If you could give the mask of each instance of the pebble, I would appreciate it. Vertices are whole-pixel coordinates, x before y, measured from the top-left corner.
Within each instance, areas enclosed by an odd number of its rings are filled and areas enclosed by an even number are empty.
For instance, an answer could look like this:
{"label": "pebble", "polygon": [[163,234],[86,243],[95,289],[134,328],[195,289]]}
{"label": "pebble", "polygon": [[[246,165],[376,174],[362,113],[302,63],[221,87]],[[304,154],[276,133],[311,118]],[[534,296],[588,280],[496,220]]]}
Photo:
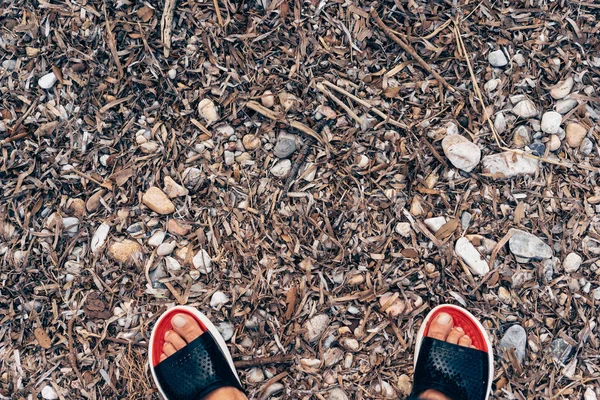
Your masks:
{"label": "pebble", "polygon": [[541,128],[543,132],[551,134],[556,134],[559,130],[560,126],[562,122],[562,115],[555,111],[550,111],[544,113],[542,117],[541,124]]}
{"label": "pebble", "polygon": [[516,115],[522,118],[530,118],[535,116],[539,113],[535,105],[532,101],[528,99],[524,99],[519,102],[513,107],[512,112]]}
{"label": "pebble", "polygon": [[270,90],[266,90],[261,97],[261,102],[264,107],[271,108],[275,103],[275,98],[273,94]]}
{"label": "pebble", "polygon": [[281,133],[279,136],[276,144],[274,150],[274,155],[279,158],[282,159],[286,158],[293,154],[297,150],[296,144],[295,137],[289,134],[285,134]]}
{"label": "pebble", "polygon": [[550,89],[550,93],[551,97],[557,100],[562,99],[568,95],[571,91],[574,85],[574,80],[572,76],[570,76],[564,80],[559,82]]}
{"label": "pebble", "polygon": [[583,400],[597,400],[597,396],[595,391],[594,391],[593,387],[589,386],[588,386],[585,391],[584,393]]}
{"label": "pebble", "polygon": [[306,323],[304,327],[305,331],[303,336],[306,341],[310,343],[316,342],[321,336],[329,324],[330,320],[326,314],[318,314],[309,319]]}
{"label": "pebble", "polygon": [[169,255],[174,251],[175,247],[176,247],[175,242],[166,242],[168,243],[163,243],[158,246],[157,251],[157,255],[160,256],[165,256]]}
{"label": "pebble", "polygon": [[434,233],[435,233],[447,222],[447,218],[442,216],[438,217],[429,218],[424,220],[425,225]]}
{"label": "pebble", "polygon": [[561,145],[561,141],[559,137],[556,135],[551,135],[548,142],[548,146],[549,150],[553,152],[559,149]]}
{"label": "pebble", "polygon": [[223,339],[227,342],[228,341],[232,338],[235,330],[235,328],[233,324],[229,322],[221,322],[216,326]]}
{"label": "pebble", "polygon": [[76,235],[78,231],[80,222],[78,218],[74,217],[62,217],[62,223],[64,231],[68,234],[68,236],[72,237]]}
{"label": "pebble", "polygon": [[162,190],[157,187],[150,187],[147,191],[142,198],[143,203],[152,210],[160,214],[164,215],[172,213],[175,211],[175,206],[168,197]]}
{"label": "pebble", "polygon": [[340,362],[344,357],[344,351],[337,347],[331,347],[325,351],[323,355],[324,365],[326,367],[331,367]]}
{"label": "pebble", "polygon": [[200,181],[203,175],[201,170],[197,168],[193,167],[188,167],[184,172],[182,175],[183,177],[183,182],[186,187],[191,188],[195,187]]}
{"label": "pebble", "polygon": [[193,258],[192,262],[194,266],[197,270],[203,274],[207,274],[212,272],[212,261],[210,256],[206,250],[200,249]]}
{"label": "pebble", "polygon": [[377,383],[374,388],[375,392],[379,394],[384,398],[389,399],[397,399],[397,394],[393,387],[387,382],[385,381],[381,381],[381,383]]}
{"label": "pebble", "polygon": [[502,302],[506,304],[510,304],[512,301],[512,297],[510,291],[504,287],[501,286],[498,290],[498,297]]}
{"label": "pebble", "polygon": [[513,233],[509,241],[509,248],[512,253],[522,259],[547,259],[552,258],[553,252],[550,246],[549,246],[536,236],[530,233],[517,229],[512,229]]}
{"label": "pebble", "polygon": [[411,227],[410,223],[406,222],[401,222],[395,225],[395,232],[399,234],[404,237],[410,237],[411,231]]}
{"label": "pebble", "polygon": [[360,346],[360,345],[357,339],[350,337],[342,337],[339,342],[342,347],[349,351],[355,352],[359,350]]}
{"label": "pebble", "polygon": [[507,350],[514,347],[516,354],[517,358],[520,364],[524,364],[523,363],[526,353],[527,335],[525,330],[522,326],[518,325],[513,325],[506,331],[499,344],[499,348],[502,350]]}
{"label": "pebble", "polygon": [[224,293],[220,291],[215,291],[211,297],[210,304],[211,308],[217,309],[229,301],[229,297]]}
{"label": "pebble", "polygon": [[555,105],[555,110],[561,114],[566,114],[578,105],[578,101],[574,99],[561,99],[563,100],[558,100]]}
{"label": "pebble", "polygon": [[149,245],[153,247],[157,247],[163,242],[166,235],[166,232],[159,230],[152,235],[148,241],[148,245]]}
{"label": "pebble", "polygon": [[349,399],[345,392],[341,389],[339,388],[334,388],[327,393],[327,400],[347,400]]}
{"label": "pebble", "polygon": [[463,237],[458,239],[455,245],[455,251],[458,256],[462,258],[469,268],[472,273],[479,276],[484,275],[490,271],[489,266],[487,262],[483,259],[481,255],[473,245],[467,238]]}
{"label": "pebble", "polygon": [[534,155],[539,156],[543,156],[545,153],[546,145],[543,143],[539,142],[535,142],[531,144],[530,143],[529,148]]}
{"label": "pebble", "polygon": [[92,238],[90,246],[92,253],[97,253],[104,245],[108,236],[110,230],[110,226],[106,223],[101,223],[95,232]]}
{"label": "pebble", "polygon": [[48,400],[55,400],[59,398],[58,394],[55,389],[51,386],[47,385],[42,388],[41,393],[43,399]]}
{"label": "pebble", "polygon": [[505,55],[502,50],[497,50],[488,54],[488,60],[491,65],[495,67],[502,67],[507,65],[508,61]]}
{"label": "pebble", "polygon": [[588,138],[586,138],[588,137],[584,138],[581,144],[579,149],[582,154],[587,156],[591,154],[593,150],[594,145],[592,141]]}
{"label": "pebble", "polygon": [[165,265],[168,271],[180,271],[181,269],[181,265],[175,258],[168,256],[166,257],[165,258]]}
{"label": "pebble", "polygon": [[[396,298],[385,310],[386,314],[392,317],[396,317],[402,315],[406,307],[405,306],[404,301],[402,301],[397,295]],[[395,296],[394,293],[389,292],[382,295],[379,299],[380,307],[384,308],[383,307]]]}
{"label": "pebble", "polygon": [[246,381],[249,383],[257,383],[262,382],[265,380],[265,376],[263,371],[259,368],[253,368],[247,373],[246,377]]}
{"label": "pebble", "polygon": [[235,154],[232,152],[228,151],[224,151],[223,157],[226,165],[233,165],[235,162]]}
{"label": "pebble", "polygon": [[513,142],[516,148],[521,148],[531,143],[531,138],[529,130],[525,125],[519,125],[515,130],[513,134]]}
{"label": "pebble", "polygon": [[582,144],[583,140],[587,134],[587,129],[581,125],[577,123],[569,123],[566,127],[566,141],[569,146],[573,148],[578,148]]}
{"label": "pebble", "polygon": [[12,60],[5,60],[2,62],[2,66],[5,70],[10,71],[14,70],[16,66],[16,60]]}
{"label": "pebble", "polygon": [[562,338],[559,338],[552,341],[550,348],[552,356],[554,360],[563,364],[568,360],[574,348],[569,344]]}
{"label": "pebble", "polygon": [[292,162],[288,159],[284,159],[279,161],[270,169],[271,174],[277,177],[284,177],[288,175],[292,167]]}
{"label": "pebble", "polygon": [[177,74],[177,70],[174,68],[170,68],[168,72],[168,77],[172,80],[174,80],[176,78]]}
{"label": "pebble", "polygon": [[174,198],[188,195],[188,190],[184,187],[180,185],[170,177],[166,176],[164,179],[164,191],[169,198]]}
{"label": "pebble", "polygon": [[209,125],[219,120],[220,116],[219,115],[219,111],[213,101],[209,99],[203,99],[198,106],[198,110],[203,119],[207,122],[208,126]]}
{"label": "pebble", "polygon": [[43,89],[47,89],[45,90],[52,88],[57,81],[57,79],[56,75],[52,72],[43,76],[38,80],[38,85]]}
{"label": "pebble", "polygon": [[189,225],[184,225],[186,224],[181,223],[174,219],[170,219],[167,223],[167,230],[170,234],[180,236],[184,236],[188,234],[191,228]]}
{"label": "pebble", "polygon": [[496,178],[511,178],[520,175],[532,175],[538,172],[538,160],[520,155],[511,151],[507,151],[505,152],[499,153],[483,157],[482,161],[483,167],[483,172],[491,175]]}
{"label": "pebble", "polygon": [[357,167],[363,169],[367,168],[369,166],[370,162],[369,158],[365,155],[363,154],[361,154],[356,156],[354,162]]}
{"label": "pebble", "polygon": [[472,219],[472,214],[467,211],[464,211],[461,215],[461,226],[463,230],[466,230],[468,227]]}
{"label": "pebble", "polygon": [[570,273],[576,272],[579,268],[581,266],[582,262],[583,261],[581,256],[573,252],[570,252],[565,258],[563,262],[563,267],[565,272]]}
{"label": "pebble", "polygon": [[258,148],[261,144],[260,140],[256,135],[252,134],[246,134],[242,139],[242,143],[245,149],[251,151],[249,150],[254,150]]}
{"label": "pebble", "polygon": [[475,168],[481,159],[481,151],[477,145],[471,142],[463,136],[455,134],[451,134],[446,136],[442,141],[442,146],[444,153],[453,165],[455,167],[464,171],[469,172]]}
{"label": "pebble", "polygon": [[114,260],[121,263],[126,263],[134,261],[137,258],[141,256],[141,247],[137,242],[127,239],[121,241],[117,242],[113,242],[108,248],[108,256]]}
{"label": "pebble", "polygon": [[522,53],[518,53],[513,57],[513,61],[517,64],[517,66],[521,67],[525,65],[525,58]]}
{"label": "pebble", "polygon": [[499,86],[500,80],[498,79],[491,79],[484,84],[484,90],[488,92],[492,92],[493,91]]}
{"label": "pebble", "polygon": [[496,130],[499,134],[501,134],[505,132],[507,128],[507,124],[506,119],[503,112],[498,112],[496,115],[494,122],[494,126]]}

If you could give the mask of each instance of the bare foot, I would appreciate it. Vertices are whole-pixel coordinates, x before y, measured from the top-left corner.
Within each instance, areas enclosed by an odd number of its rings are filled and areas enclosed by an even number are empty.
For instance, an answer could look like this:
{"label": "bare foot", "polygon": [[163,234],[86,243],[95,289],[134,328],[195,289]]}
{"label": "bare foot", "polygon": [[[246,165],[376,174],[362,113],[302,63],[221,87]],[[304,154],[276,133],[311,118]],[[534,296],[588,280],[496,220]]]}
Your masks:
{"label": "bare foot", "polygon": [[[441,313],[436,318],[431,324],[427,336],[454,344],[467,347],[473,347],[471,338],[465,334],[462,328],[454,326],[452,318],[449,314]],[[423,400],[452,400],[438,391],[429,389],[419,395],[420,399]]]}
{"label": "bare foot", "polygon": [[[161,362],[185,347],[189,343],[197,338],[205,332],[194,319],[184,314],[176,314],[171,321],[173,329],[166,332],[164,336],[165,341],[160,358]],[[203,400],[247,400],[246,396],[236,388],[228,387],[218,389],[206,396]]]}

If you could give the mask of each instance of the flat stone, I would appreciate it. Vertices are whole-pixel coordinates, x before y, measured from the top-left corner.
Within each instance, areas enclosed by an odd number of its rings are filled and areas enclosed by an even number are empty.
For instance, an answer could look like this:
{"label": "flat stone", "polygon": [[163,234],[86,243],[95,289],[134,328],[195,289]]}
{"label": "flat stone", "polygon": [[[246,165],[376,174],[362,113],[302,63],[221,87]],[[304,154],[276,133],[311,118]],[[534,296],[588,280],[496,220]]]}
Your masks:
{"label": "flat stone", "polygon": [[274,149],[274,155],[280,159],[284,159],[288,157],[294,153],[297,148],[295,138],[293,135],[287,134],[280,134]]}
{"label": "flat stone", "polygon": [[583,260],[581,256],[573,252],[568,254],[565,258],[563,262],[563,267],[564,271],[568,273],[572,273],[577,271],[581,265]]}
{"label": "flat stone", "polygon": [[270,169],[271,174],[277,177],[284,177],[288,175],[292,167],[292,162],[288,159],[284,159],[279,161]]}
{"label": "flat stone", "polygon": [[463,136],[455,134],[449,134],[442,141],[442,146],[444,153],[454,167],[469,172],[475,168],[481,159],[481,151],[477,145],[471,142]]}
{"label": "flat stone", "polygon": [[147,191],[142,198],[143,203],[152,210],[160,214],[164,215],[173,213],[175,210],[175,206],[164,192],[160,189],[156,187],[150,187]]}
{"label": "flat stone", "polygon": [[197,254],[193,257],[192,262],[194,266],[200,273],[205,274],[212,272],[212,260],[210,256],[206,250],[202,249],[195,253]]}
{"label": "flat stone", "polygon": [[467,238],[463,237],[458,239],[455,245],[455,251],[458,256],[466,263],[470,270],[473,274],[481,276],[487,274],[490,269],[488,264],[477,250]]}
{"label": "flat stone", "polygon": [[159,245],[157,249],[157,253],[155,253],[159,256],[166,256],[171,254],[174,250],[176,246],[175,242],[167,242]]}
{"label": "flat stone", "polygon": [[101,223],[95,232],[92,238],[90,246],[92,253],[97,253],[104,245],[108,236],[110,229],[110,225],[106,223]]}
{"label": "flat stone", "polygon": [[566,127],[566,141],[569,146],[573,148],[579,148],[587,134],[587,129],[581,125],[577,123],[569,123]]}
{"label": "flat stone", "polygon": [[472,214],[467,211],[464,211],[461,215],[461,226],[463,230],[466,230],[470,224],[470,223],[472,219]]}
{"label": "flat stone", "polygon": [[483,172],[491,175],[495,178],[510,178],[521,175],[533,175],[537,173],[539,168],[537,160],[510,151],[499,153],[483,157],[482,161],[483,167]]}
{"label": "flat stone", "polygon": [[547,259],[552,258],[553,252],[550,246],[549,246],[536,236],[530,233],[517,229],[511,229],[513,232],[512,236],[509,241],[509,250],[515,255],[524,258],[540,260],[538,259]]}
{"label": "flat stone", "polygon": [[505,132],[507,128],[507,124],[506,119],[503,112],[498,112],[496,115],[494,122],[494,126],[496,130],[499,134],[501,134]]}
{"label": "flat stone", "polygon": [[491,65],[495,67],[502,67],[507,65],[508,61],[505,55],[502,50],[497,50],[488,54],[488,60]]}
{"label": "flat stone", "polygon": [[516,353],[517,358],[520,364],[522,364],[525,358],[526,352],[527,334],[523,327],[519,325],[513,325],[506,331],[499,344],[499,348],[503,351],[507,351],[511,348],[514,348]]}
{"label": "flat stone", "polygon": [[516,115],[522,118],[532,118],[538,114],[538,109],[532,101],[528,99],[524,99],[517,103],[513,108],[512,112]]}
{"label": "flat stone", "polygon": [[188,190],[184,187],[180,185],[170,177],[166,176],[164,179],[164,191],[170,198],[174,198],[188,195]]}
{"label": "flat stone", "polygon": [[108,256],[115,261],[122,263],[128,263],[132,262],[141,257],[141,247],[137,242],[127,239],[120,241],[111,243],[108,249]]}
{"label": "flat stone", "polygon": [[180,236],[184,236],[188,234],[191,228],[191,227],[182,223],[181,223],[174,219],[170,219],[167,223],[167,231],[171,234]]}
{"label": "flat stone", "polygon": [[45,90],[52,88],[57,81],[57,79],[56,75],[52,72],[43,76],[38,80],[38,85],[43,89],[47,89]]}
{"label": "flat stone", "polygon": [[223,305],[229,301],[229,297],[224,293],[220,291],[215,291],[211,297],[210,304],[211,307],[216,309],[221,307]]}
{"label": "flat stone", "polygon": [[166,235],[166,232],[159,230],[152,235],[148,241],[148,245],[149,245],[153,247],[157,247],[163,242]]}
{"label": "flat stone", "polygon": [[318,314],[309,319],[305,324],[304,329],[305,327],[304,338],[305,340],[310,343],[316,342],[321,336],[325,330],[328,326],[330,321],[329,317],[325,314]]}
{"label": "flat stone", "polygon": [[578,105],[578,101],[574,99],[561,99],[563,100],[558,100],[555,105],[555,111],[556,111],[561,114],[566,114]]}
{"label": "flat stone", "polygon": [[234,325],[232,323],[228,322],[220,322],[216,327],[222,337],[226,342],[230,340],[233,336],[235,329]]}

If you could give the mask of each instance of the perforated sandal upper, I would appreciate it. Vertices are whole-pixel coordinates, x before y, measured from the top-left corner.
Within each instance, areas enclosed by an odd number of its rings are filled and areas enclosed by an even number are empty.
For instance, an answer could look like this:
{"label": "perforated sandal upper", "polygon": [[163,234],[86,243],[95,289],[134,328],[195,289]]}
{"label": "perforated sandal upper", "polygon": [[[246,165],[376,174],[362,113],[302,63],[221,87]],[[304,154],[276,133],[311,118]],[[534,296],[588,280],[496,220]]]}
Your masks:
{"label": "perforated sandal upper", "polygon": [[487,353],[482,351],[449,343],[429,337],[425,337],[422,342],[415,370],[415,379],[411,398],[418,398],[419,394],[429,389],[437,390],[454,400],[485,400],[487,393],[490,366]]}
{"label": "perforated sandal upper", "polygon": [[208,330],[199,337],[154,367],[158,383],[168,400],[199,400],[211,392],[222,387],[234,387],[243,392],[240,383],[215,339]]}

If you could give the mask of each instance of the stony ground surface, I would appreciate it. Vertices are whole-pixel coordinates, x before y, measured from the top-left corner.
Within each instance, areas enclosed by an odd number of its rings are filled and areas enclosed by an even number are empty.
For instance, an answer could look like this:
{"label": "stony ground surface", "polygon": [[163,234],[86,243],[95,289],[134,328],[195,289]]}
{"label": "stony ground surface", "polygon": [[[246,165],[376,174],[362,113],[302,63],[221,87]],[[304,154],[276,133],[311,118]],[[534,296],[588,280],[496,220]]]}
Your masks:
{"label": "stony ground surface", "polygon": [[146,364],[146,343],[157,316],[174,303],[198,307],[220,326],[251,396],[258,399],[362,399],[401,398],[409,394],[416,332],[428,310],[441,303],[461,304],[473,312],[489,331],[495,347],[494,399],[597,399],[599,383],[597,308],[600,301],[600,190],[598,186],[600,97],[600,7],[595,1],[451,1],[277,0],[132,2],[8,0],[0,10],[0,396],[9,399],[158,398]]}

